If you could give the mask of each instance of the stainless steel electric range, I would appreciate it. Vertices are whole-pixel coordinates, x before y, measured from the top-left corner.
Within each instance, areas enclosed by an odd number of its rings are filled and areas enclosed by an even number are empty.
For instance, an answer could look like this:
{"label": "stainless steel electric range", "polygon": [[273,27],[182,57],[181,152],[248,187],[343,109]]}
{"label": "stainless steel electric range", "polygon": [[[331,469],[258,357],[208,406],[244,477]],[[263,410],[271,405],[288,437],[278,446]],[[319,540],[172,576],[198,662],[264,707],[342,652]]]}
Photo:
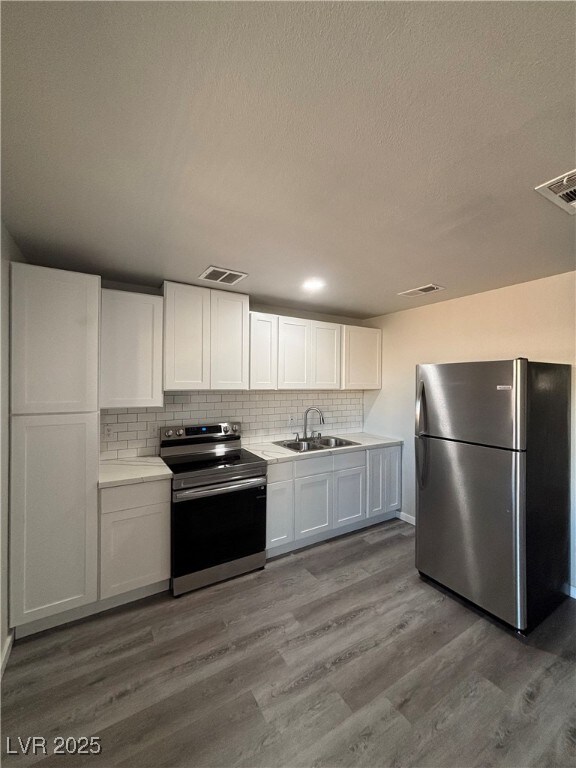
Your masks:
{"label": "stainless steel electric range", "polygon": [[266,520],[266,461],[241,447],[241,425],[237,423],[220,423],[211,425],[181,426],[167,426],[160,429],[161,444],[160,455],[173,473],[171,515],[171,589],[174,596],[263,567],[265,562]]}

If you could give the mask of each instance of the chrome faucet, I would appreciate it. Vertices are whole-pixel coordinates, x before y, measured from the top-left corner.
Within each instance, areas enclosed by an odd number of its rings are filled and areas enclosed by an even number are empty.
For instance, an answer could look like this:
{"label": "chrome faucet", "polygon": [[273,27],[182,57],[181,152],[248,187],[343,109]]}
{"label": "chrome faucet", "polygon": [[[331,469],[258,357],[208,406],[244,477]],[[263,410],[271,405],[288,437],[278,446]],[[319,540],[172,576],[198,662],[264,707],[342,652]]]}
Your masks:
{"label": "chrome faucet", "polygon": [[321,424],[325,424],[325,420],[322,411],[317,407],[313,406],[306,409],[304,415],[303,438],[304,442],[308,439],[307,432],[307,425],[308,413],[311,411],[317,411],[319,415]]}

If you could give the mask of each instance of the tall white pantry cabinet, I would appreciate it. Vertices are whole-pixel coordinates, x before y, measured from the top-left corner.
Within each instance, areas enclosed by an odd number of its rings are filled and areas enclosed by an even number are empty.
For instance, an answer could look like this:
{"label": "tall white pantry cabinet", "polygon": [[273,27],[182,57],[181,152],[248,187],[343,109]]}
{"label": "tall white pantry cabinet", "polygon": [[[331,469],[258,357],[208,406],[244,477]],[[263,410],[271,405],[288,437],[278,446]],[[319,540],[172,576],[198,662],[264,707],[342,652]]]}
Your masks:
{"label": "tall white pantry cabinet", "polygon": [[100,277],[16,263],[12,267],[11,314],[12,331],[11,354],[11,524],[10,577],[10,624],[14,627],[90,603],[97,599],[98,503],[98,376]]}

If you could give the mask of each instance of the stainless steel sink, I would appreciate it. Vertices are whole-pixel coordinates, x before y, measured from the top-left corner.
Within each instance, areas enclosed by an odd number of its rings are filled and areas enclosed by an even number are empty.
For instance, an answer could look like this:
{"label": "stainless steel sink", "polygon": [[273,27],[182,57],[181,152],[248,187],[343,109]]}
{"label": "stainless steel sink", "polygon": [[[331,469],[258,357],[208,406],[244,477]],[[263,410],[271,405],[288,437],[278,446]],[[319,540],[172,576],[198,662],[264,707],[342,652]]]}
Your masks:
{"label": "stainless steel sink", "polygon": [[350,446],[359,445],[359,444],[352,441],[340,438],[330,437],[322,437],[315,440],[316,443],[324,448],[330,448]]}
{"label": "stainless steel sink", "polygon": [[321,437],[308,440],[293,441],[291,440],[278,441],[273,444],[286,448],[295,452],[302,452],[324,450],[340,447],[360,445],[357,443],[346,439],[331,437]]}
{"label": "stainless steel sink", "polygon": [[288,449],[297,452],[303,452],[317,450],[322,450],[323,446],[317,444],[311,441],[293,441],[288,440],[284,441],[279,441],[274,444]]}

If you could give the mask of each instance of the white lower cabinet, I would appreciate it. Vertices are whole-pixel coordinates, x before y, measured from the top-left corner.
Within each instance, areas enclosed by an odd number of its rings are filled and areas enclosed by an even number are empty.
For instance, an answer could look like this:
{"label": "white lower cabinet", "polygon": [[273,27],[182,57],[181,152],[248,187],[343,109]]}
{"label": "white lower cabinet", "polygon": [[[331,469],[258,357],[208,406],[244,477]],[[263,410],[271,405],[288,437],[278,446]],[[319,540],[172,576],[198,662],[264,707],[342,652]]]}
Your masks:
{"label": "white lower cabinet", "polygon": [[385,470],[385,499],[386,511],[391,513],[401,510],[402,487],[401,476],[401,464],[402,446],[392,446],[386,449]]}
{"label": "white lower cabinet", "polygon": [[401,446],[390,446],[383,448],[352,451],[311,457],[272,465],[268,468],[267,515],[267,548],[270,554],[289,551],[305,544],[307,537],[316,542],[336,535],[342,530],[350,531],[393,517],[401,506]]}
{"label": "white lower cabinet", "polygon": [[295,495],[295,538],[300,539],[328,530],[332,527],[333,488],[333,475],[331,472],[312,476],[296,478],[294,487]]}
{"label": "white lower cabinet", "polygon": [[170,504],[171,480],[161,480],[151,482],[101,489],[100,512],[100,597],[103,599],[166,580],[170,577]]}
{"label": "white lower cabinet", "polygon": [[375,449],[368,451],[368,505],[367,512],[369,518],[387,513],[391,516],[401,508],[401,446],[391,446],[385,448]]}
{"label": "white lower cabinet", "polygon": [[339,527],[356,522],[366,517],[365,489],[366,485],[366,471],[364,466],[336,471],[334,475],[334,526]]}
{"label": "white lower cabinet", "polygon": [[368,479],[367,483],[368,495],[367,516],[370,517],[383,514],[386,510],[385,505],[385,449],[374,449],[368,452]]}
{"label": "white lower cabinet", "polygon": [[267,541],[266,545],[268,549],[289,543],[294,541],[294,483],[292,479],[281,482],[270,483],[267,487]]}
{"label": "white lower cabinet", "polygon": [[79,413],[54,415],[16,416],[12,418],[11,521],[10,568],[10,625],[16,627],[91,603],[97,599],[98,501],[97,493],[98,471],[98,413]]}

